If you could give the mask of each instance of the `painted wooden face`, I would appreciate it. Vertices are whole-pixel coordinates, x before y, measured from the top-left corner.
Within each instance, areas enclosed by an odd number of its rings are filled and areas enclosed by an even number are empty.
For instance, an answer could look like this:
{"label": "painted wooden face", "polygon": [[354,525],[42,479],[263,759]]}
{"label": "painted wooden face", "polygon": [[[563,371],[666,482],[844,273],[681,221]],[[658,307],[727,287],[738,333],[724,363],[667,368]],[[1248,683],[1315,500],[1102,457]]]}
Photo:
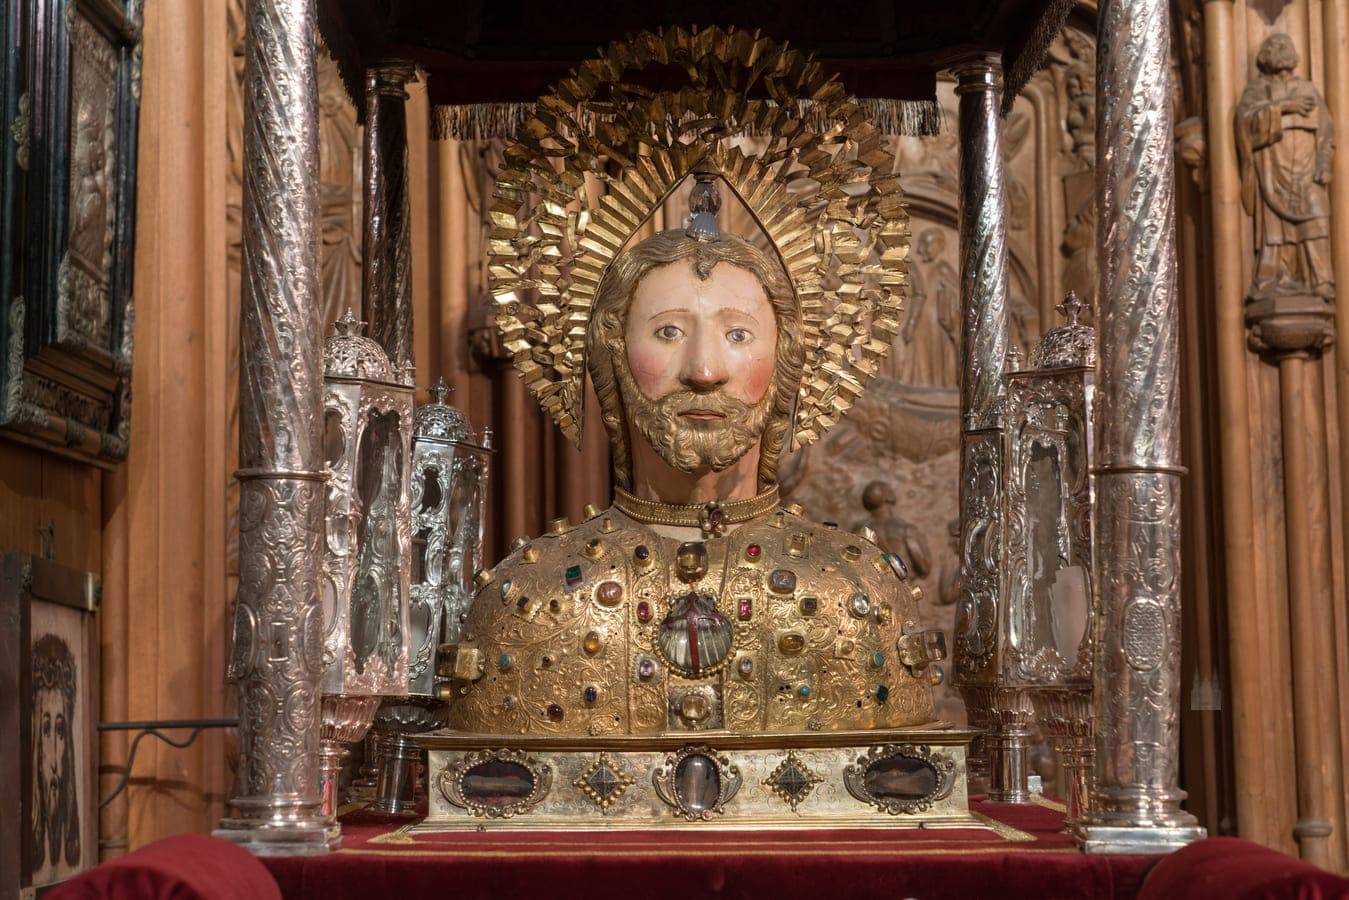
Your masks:
{"label": "painted wooden face", "polygon": [[705,279],[699,277],[689,259],[653,268],[639,281],[633,293],[625,328],[626,362],[631,385],[625,385],[625,395],[637,390],[642,398],[624,396],[632,423],[669,464],[684,471],[721,470],[735,463],[761,437],[766,421],[775,369],[778,331],[774,310],[762,285],[750,271],[729,263],[717,263]]}
{"label": "painted wooden face", "polygon": [[688,259],[654,268],[637,284],[628,314],[625,337],[630,372],[643,395],[652,401],[681,390],[702,394],[721,393],[752,405],[761,401],[773,380],[777,335],[776,317],[762,285],[749,271],[726,262],[715,265],[707,279],[699,279]]}

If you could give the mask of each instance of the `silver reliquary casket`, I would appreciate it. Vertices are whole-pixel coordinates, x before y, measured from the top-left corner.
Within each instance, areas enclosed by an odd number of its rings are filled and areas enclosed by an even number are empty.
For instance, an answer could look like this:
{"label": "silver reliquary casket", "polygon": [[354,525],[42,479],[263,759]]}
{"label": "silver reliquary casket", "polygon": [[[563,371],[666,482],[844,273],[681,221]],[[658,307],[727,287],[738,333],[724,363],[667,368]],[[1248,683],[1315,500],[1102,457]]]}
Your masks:
{"label": "silver reliquary casket", "polygon": [[1080,321],[1084,306],[1072,292],[1058,308],[1067,323],[1047,331],[1032,357],[1030,369],[1007,372],[1007,389],[1003,541],[1005,608],[998,641],[1003,649],[999,677],[1004,687],[1026,691],[1041,730],[1059,755],[1066,773],[1069,827],[1085,811],[1093,762],[1092,701],[1095,609],[1091,533],[1092,505],[1092,407],[1095,370],[1095,330]]}
{"label": "silver reliquary casket", "polygon": [[481,437],[475,434],[465,414],[445,401],[450,389],[441,378],[430,391],[432,402],[417,407],[414,428],[412,497],[412,653],[409,671],[408,694],[432,696],[434,689],[434,656],[440,642],[458,642],[463,615],[472,598],[468,582],[472,575],[482,569],[482,542],[492,436],[490,428],[485,428]]}
{"label": "silver reliquary casket", "polygon": [[445,705],[435,694],[435,654],[442,641],[458,641],[462,617],[472,599],[467,580],[482,567],[482,540],[491,447],[490,428],[476,435],[464,413],[445,402],[449,389],[442,378],[430,391],[431,401],[416,408],[411,481],[411,609],[409,638],[410,660],[403,697],[386,700],[376,714],[367,749],[375,774],[370,812],[396,817],[414,811],[420,782],[416,772],[424,753],[409,736],[444,726]]}
{"label": "silver reliquary casket", "polygon": [[324,448],[327,483],[325,499],[325,535],[321,587],[325,626],[322,722],[321,732],[326,813],[336,810],[337,777],[348,745],[363,739],[383,696],[405,694],[408,685],[410,580],[411,572],[410,482],[413,417],[413,391],[409,372],[395,372],[381,346],[361,334],[362,327],[349,310],[335,324],[324,350]]}

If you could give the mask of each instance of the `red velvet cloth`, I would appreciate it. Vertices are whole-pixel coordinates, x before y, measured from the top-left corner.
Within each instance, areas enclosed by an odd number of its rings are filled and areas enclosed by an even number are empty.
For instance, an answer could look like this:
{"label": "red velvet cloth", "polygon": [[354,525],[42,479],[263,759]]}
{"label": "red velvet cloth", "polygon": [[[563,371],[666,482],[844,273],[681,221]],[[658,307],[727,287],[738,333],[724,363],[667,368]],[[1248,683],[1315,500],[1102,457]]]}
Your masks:
{"label": "red velvet cloth", "polygon": [[1349,881],[1278,852],[1240,839],[1219,837],[1195,843],[1161,859],[1147,878],[1138,900],[1187,900],[1191,898],[1222,898],[1226,900],[1349,900]]}
{"label": "red velvet cloth", "polygon": [[242,848],[228,841],[200,834],[183,834],[158,841],[91,869],[57,886],[44,896],[44,900],[200,900],[282,900],[277,884],[260,861]]}
{"label": "red velvet cloth", "polygon": [[538,897],[555,900],[574,897],[589,900],[698,900],[709,897],[784,900],[847,900],[951,897],[1134,898],[1156,857],[1084,855],[1062,829],[1062,813],[1046,807],[978,803],[975,810],[1030,834],[1028,841],[987,830],[872,829],[823,832],[698,830],[653,832],[620,831],[576,833],[499,831],[404,835],[389,827],[345,822],[342,849],[324,858],[265,859],[287,900],[344,900],[369,897],[451,897],[462,900]]}

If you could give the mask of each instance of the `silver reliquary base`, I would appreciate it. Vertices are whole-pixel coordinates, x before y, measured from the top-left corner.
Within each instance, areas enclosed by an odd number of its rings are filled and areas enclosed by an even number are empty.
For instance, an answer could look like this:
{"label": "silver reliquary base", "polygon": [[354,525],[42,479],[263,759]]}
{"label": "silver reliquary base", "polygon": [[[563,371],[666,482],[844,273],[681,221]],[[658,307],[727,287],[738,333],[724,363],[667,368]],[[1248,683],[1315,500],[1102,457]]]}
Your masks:
{"label": "silver reliquary base", "polygon": [[713,731],[646,736],[569,737],[480,735],[440,731],[414,738],[429,751],[428,817],[410,831],[481,830],[485,828],[557,830],[683,828],[809,828],[900,827],[995,828],[989,821],[969,812],[966,778],[966,752],[975,732],[938,725],[933,727],[780,734],[740,734]]}

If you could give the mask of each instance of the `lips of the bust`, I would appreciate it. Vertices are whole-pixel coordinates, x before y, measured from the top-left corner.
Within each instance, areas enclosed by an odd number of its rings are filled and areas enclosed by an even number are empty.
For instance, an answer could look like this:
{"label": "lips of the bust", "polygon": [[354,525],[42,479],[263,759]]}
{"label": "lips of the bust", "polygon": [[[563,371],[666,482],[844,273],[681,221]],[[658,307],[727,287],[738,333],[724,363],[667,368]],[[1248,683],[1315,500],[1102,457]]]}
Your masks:
{"label": "lips of the bust", "polygon": [[698,408],[686,410],[679,414],[681,417],[699,421],[713,422],[725,419],[725,414],[715,410]]}

